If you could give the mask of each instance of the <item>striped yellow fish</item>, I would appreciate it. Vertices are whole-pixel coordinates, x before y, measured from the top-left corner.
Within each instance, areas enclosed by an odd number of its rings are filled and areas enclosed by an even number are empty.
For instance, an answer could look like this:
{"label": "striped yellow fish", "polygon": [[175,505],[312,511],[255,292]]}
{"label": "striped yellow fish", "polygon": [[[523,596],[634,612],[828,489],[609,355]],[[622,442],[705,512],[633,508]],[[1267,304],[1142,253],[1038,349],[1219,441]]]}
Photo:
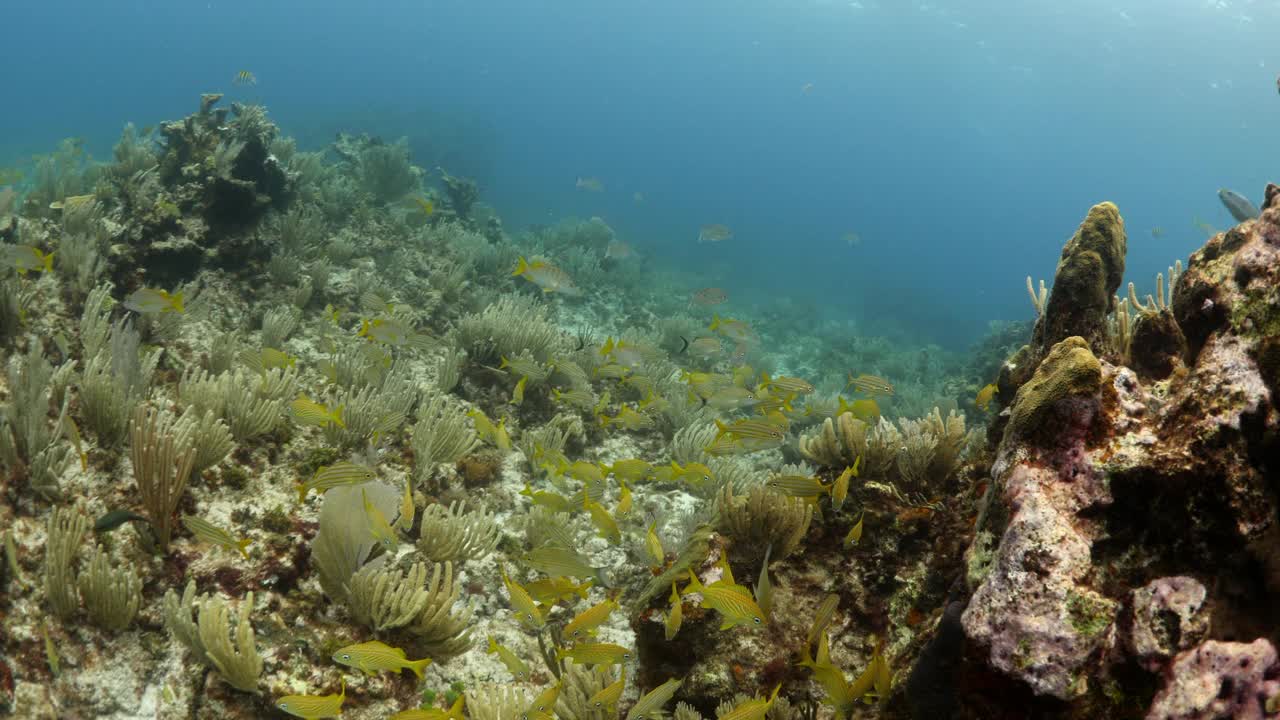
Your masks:
{"label": "striped yellow fish", "polygon": [[341,428],[346,427],[342,418],[344,406],[330,407],[312,400],[301,392],[290,406],[291,413],[298,424],[305,426],[326,427],[330,425],[335,425]]}
{"label": "striped yellow fish", "polygon": [[256,85],[257,82],[256,77],[251,71],[245,70],[240,70],[236,75],[233,81],[235,85]]}
{"label": "striped yellow fish", "polygon": [[599,419],[602,426],[619,425],[628,430],[637,430],[651,428],[655,424],[652,418],[639,412],[627,405],[622,405],[616,415],[612,417],[601,415]]}
{"label": "striped yellow fish", "polygon": [[613,611],[620,606],[613,599],[607,599],[581,612],[565,625],[562,632],[564,636],[572,641],[580,640],[593,633],[595,629],[605,622]]}
{"label": "striped yellow fish", "polygon": [[595,709],[612,713],[625,688],[625,674],[621,674],[617,680],[598,691],[588,699],[589,706]]}
{"label": "striped yellow fish", "polygon": [[558,402],[572,406],[581,409],[589,409],[593,407],[596,401],[595,395],[588,389],[573,389],[561,390],[557,388],[552,390],[552,396]]}
{"label": "striped yellow fish", "polygon": [[656,530],[657,522],[655,519],[649,526],[646,533],[645,542],[646,551],[655,565],[661,567],[665,562],[665,551]]}
{"label": "striped yellow fish", "polygon": [[827,595],[820,604],[815,613],[814,619],[807,637],[805,654],[808,655],[808,649],[822,634],[830,623],[838,606],[839,596],[833,593]]}
{"label": "striped yellow fish", "polygon": [[814,392],[814,387],[808,382],[802,379],[784,376],[771,378],[767,372],[762,374],[762,385],[770,390],[775,392],[779,391],[785,394],[791,393],[796,394],[809,394]]}
{"label": "striped yellow fish", "polygon": [[[553,711],[562,687],[562,682],[557,683],[539,693],[534,699],[526,711],[550,715]],[[531,716],[523,720],[531,720]]]}
{"label": "striped yellow fish", "polygon": [[374,675],[382,671],[400,672],[404,668],[410,669],[420,680],[423,676],[423,671],[432,661],[428,658],[417,660],[407,660],[404,650],[375,640],[346,646],[333,653],[332,659],[339,664],[358,669],[369,675]]}
{"label": "striped yellow fish", "polygon": [[574,506],[570,499],[554,492],[546,491],[534,491],[530,485],[526,484],[524,489],[518,494],[528,497],[534,505],[545,507],[555,512],[564,513],[570,513],[574,510]]}
{"label": "striped yellow fish", "polygon": [[517,269],[511,275],[516,276],[521,276],[541,288],[544,293],[556,292],[570,296],[581,295],[581,290],[577,287],[568,273],[556,266],[541,260],[536,260],[530,264],[524,257],[519,257]]}
{"label": "striped yellow fish", "polygon": [[545,625],[545,610],[539,607],[525,588],[518,583],[510,579],[503,566],[500,566],[501,575],[508,594],[512,610],[520,623],[536,631],[540,631]]}
{"label": "striped yellow fish", "polygon": [[412,529],[416,511],[412,493],[412,484],[407,475],[404,490],[399,509],[399,516],[396,521],[395,526],[407,532]]}
{"label": "striped yellow fish", "polygon": [[626,720],[642,720],[656,716],[661,716],[664,708],[668,704],[680,687],[683,681],[672,678],[668,680],[644,695],[633,705],[626,716]]}
{"label": "striped yellow fish", "polygon": [[370,481],[376,478],[376,474],[373,469],[363,465],[342,461],[329,466],[321,466],[310,481],[299,484],[299,503],[303,502],[310,491],[315,490],[321,494],[330,488],[347,485],[354,485]]}
{"label": "striped yellow fish", "polygon": [[820,478],[812,476],[794,475],[774,475],[766,483],[766,487],[778,493],[791,497],[813,498],[823,494],[830,494],[832,486],[823,484]]}
{"label": "striped yellow fish", "polygon": [[615,544],[621,542],[621,533],[619,525],[613,516],[600,503],[591,501],[587,493],[583,493],[583,507],[588,513],[593,524],[596,528],[599,536]]}
{"label": "striped yellow fish", "polygon": [[544,365],[529,357],[518,356],[510,359],[502,355],[499,369],[505,369],[516,377],[523,376],[532,379],[535,383],[544,381],[549,377],[552,371],[550,367]]}
{"label": "striped yellow fish", "polygon": [[502,645],[498,644],[494,637],[489,636],[486,654],[496,654],[500,660],[512,675],[518,680],[526,680],[529,676],[529,667],[514,652]]}
{"label": "striped yellow fish", "polygon": [[647,479],[653,473],[653,465],[646,461],[639,459],[621,459],[616,461],[611,465],[601,467],[601,469],[613,475],[620,480],[624,480],[634,483]]}
{"label": "striped yellow fish", "polygon": [[766,615],[749,593],[741,592],[730,585],[718,585],[704,586],[698,579],[694,572],[689,570],[690,584],[685,590],[683,594],[697,593],[702,596],[702,605],[720,613],[724,620],[719,629],[724,630],[740,625],[761,627],[767,624]]}
{"label": "striped yellow fish", "polygon": [[627,485],[625,480],[619,479],[619,500],[614,512],[615,517],[623,519],[627,519],[630,515],[633,509],[634,499],[630,487]]}
{"label": "striped yellow fish", "polygon": [[892,384],[883,378],[877,376],[866,374],[861,374],[855,377],[849,372],[848,377],[849,382],[846,387],[851,386],[856,390],[865,394],[876,396],[894,396],[894,388]]}
{"label": "striped yellow fish", "polygon": [[669,641],[675,638],[682,624],[682,601],[677,591],[676,585],[673,582],[670,600],[670,608],[666,615],[664,622],[664,638]]}
{"label": "striped yellow fish", "polygon": [[181,522],[197,538],[228,550],[238,552],[247,560],[249,556],[245,548],[252,542],[247,538],[238,540],[227,531],[199,517],[187,515],[182,515]]}
{"label": "striped yellow fish", "polygon": [[781,684],[779,683],[773,690],[768,699],[756,698],[751,698],[740,703],[725,713],[719,716],[717,720],[763,720],[777,697]]}
{"label": "striped yellow fish", "polygon": [[840,510],[847,496],[851,478],[858,476],[861,455],[856,457],[853,465],[846,467],[844,471],[837,477],[832,486],[831,490],[832,508],[837,511]]}
{"label": "striped yellow fish", "polygon": [[851,414],[856,418],[867,423],[875,423],[879,418],[881,414],[879,406],[875,400],[871,398],[856,399],[851,402],[846,401],[842,395],[838,400],[838,407],[836,415]]}
{"label": "striped yellow fish", "polygon": [[975,398],[975,404],[977,408],[983,412],[987,412],[990,404],[998,391],[998,387],[994,384],[988,384],[978,391]]}
{"label": "striped yellow fish", "polygon": [[604,471],[597,464],[582,460],[571,463],[563,462],[558,465],[557,472],[562,475],[587,483],[603,484],[605,477]]}
{"label": "striped yellow fish", "polygon": [[568,577],[561,576],[559,577],[541,578],[525,584],[526,591],[538,602],[549,607],[563,600],[572,600],[575,596],[584,601],[588,599],[588,591],[593,585],[593,580],[588,580],[577,584]]}
{"label": "striped yellow fish", "polygon": [[342,705],[345,699],[345,680],[343,680],[339,694],[334,694],[318,696],[314,695],[290,695],[279,698],[275,703],[278,708],[291,715],[309,720],[315,720],[339,717]]}
{"label": "striped yellow fish", "polygon": [[754,439],[774,441],[781,441],[785,439],[786,433],[784,429],[768,419],[742,419],[727,425],[718,418],[715,422],[718,429],[716,440],[727,435],[735,439]]}
{"label": "striped yellow fish", "polygon": [[449,709],[445,710],[437,708],[418,708],[401,711],[391,716],[388,720],[464,720],[463,707],[465,699],[464,695],[460,694]]}
{"label": "striped yellow fish", "polygon": [[753,590],[759,606],[763,612],[766,619],[770,618],[772,606],[772,586],[768,574],[768,569],[772,546],[771,544],[767,546],[759,576]]}
{"label": "striped yellow fish", "polygon": [[520,558],[523,563],[534,569],[552,576],[570,576],[580,579],[593,578],[604,582],[602,569],[591,566],[584,556],[569,548],[547,545],[525,552]]}
{"label": "striped yellow fish", "polygon": [[630,661],[634,658],[632,652],[624,647],[610,643],[580,643],[569,648],[556,648],[556,660],[571,659],[577,664],[594,665],[615,665]]}
{"label": "striped yellow fish", "polygon": [[863,514],[860,515],[857,521],[843,540],[842,545],[844,548],[848,548],[859,543],[863,532]]}

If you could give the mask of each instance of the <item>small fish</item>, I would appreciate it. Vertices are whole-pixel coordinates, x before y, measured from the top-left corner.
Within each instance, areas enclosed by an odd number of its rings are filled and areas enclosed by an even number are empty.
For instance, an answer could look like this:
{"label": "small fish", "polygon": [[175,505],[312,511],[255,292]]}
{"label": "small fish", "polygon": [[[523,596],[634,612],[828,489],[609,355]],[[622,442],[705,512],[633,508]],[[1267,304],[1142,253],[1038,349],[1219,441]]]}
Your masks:
{"label": "small fish", "polygon": [[596,528],[599,536],[615,544],[621,542],[621,532],[616,520],[600,503],[591,501],[588,493],[584,492],[582,497],[583,507],[588,513],[593,524]]}
{"label": "small fish", "polygon": [[598,691],[588,699],[589,706],[598,710],[603,710],[607,712],[613,712],[625,688],[625,673],[620,675],[616,681]]}
{"label": "small fish", "polygon": [[1192,218],[1192,225],[1208,236],[1213,236],[1219,233],[1217,229],[1197,216]]}
{"label": "small fish", "polygon": [[544,293],[556,292],[570,296],[576,296],[581,295],[581,291],[574,283],[571,277],[560,268],[541,260],[536,260],[530,264],[524,257],[519,257],[517,269],[511,274],[515,276],[521,276],[541,288]]}
{"label": "small fish", "polygon": [[357,335],[373,342],[395,347],[405,346],[415,339],[415,333],[408,327],[399,321],[383,318],[363,319]]}
{"label": "small fish", "polygon": [[493,444],[500,450],[507,452],[511,451],[512,447],[512,442],[508,432],[505,427],[505,417],[496,424],[493,429]]}
{"label": "small fish", "polygon": [[496,654],[507,669],[517,680],[523,681],[529,677],[529,669],[526,663],[508,648],[498,643],[493,636],[489,636],[486,654]]}
{"label": "small fish", "polygon": [[557,473],[583,482],[601,484],[605,483],[605,471],[597,464],[582,460],[571,463],[561,463],[557,468]]}
{"label": "small fish", "polygon": [[523,490],[518,493],[529,498],[534,505],[545,507],[555,512],[566,513],[571,513],[575,508],[571,500],[557,493],[549,491],[534,491],[530,485],[526,484]]}
{"label": "small fish", "polygon": [[630,515],[633,509],[634,499],[631,491],[624,480],[620,478],[619,483],[620,488],[619,493],[619,500],[614,512],[615,517],[623,519],[627,519]]}
{"label": "small fish", "polygon": [[663,710],[679,689],[683,681],[672,678],[668,680],[644,695],[633,705],[626,716],[626,720],[646,720],[663,716]]}
{"label": "small fish", "polygon": [[728,425],[718,419],[714,421],[718,429],[716,439],[727,435],[736,439],[754,439],[774,441],[781,441],[785,439],[786,433],[784,429],[767,420],[745,419],[736,421]]}
{"label": "small fish", "polygon": [[722,341],[720,338],[712,336],[696,337],[691,341],[681,336],[684,346],[679,353],[687,352],[692,356],[705,359],[710,359],[720,356],[724,350]]}
{"label": "small fish", "polygon": [[523,376],[531,378],[535,382],[544,382],[550,375],[553,369],[529,357],[519,356],[510,359],[502,355],[499,369],[505,369],[514,376]]}
{"label": "small fish", "polygon": [[677,590],[676,584],[673,582],[669,609],[664,620],[664,636],[667,641],[674,639],[678,633],[682,623],[682,600]]}
{"label": "small fish", "polygon": [[583,177],[579,176],[576,180],[575,187],[576,189],[595,193],[599,193],[605,191],[605,184],[599,179],[595,177]]}
{"label": "small fish", "polygon": [[342,705],[345,699],[345,681],[343,679],[340,693],[320,696],[312,695],[290,695],[279,698],[275,704],[278,708],[291,715],[309,720],[316,720],[339,717]]}
{"label": "small fish", "polygon": [[247,538],[238,540],[227,531],[199,517],[187,515],[181,515],[181,523],[195,536],[199,539],[221,547],[226,550],[239,552],[247,561],[249,557],[246,548],[252,541]]}
{"label": "small fish", "polygon": [[732,238],[733,234],[732,230],[723,224],[711,224],[700,227],[696,242],[701,243],[708,242],[712,243],[724,241]]}
{"label": "small fish", "polygon": [[527,592],[538,602],[549,607],[563,600],[572,600],[575,596],[585,601],[588,597],[588,591],[593,585],[593,580],[588,580],[576,585],[571,578],[560,576],[561,577],[540,578],[525,585]]}
{"label": "small fish", "polygon": [[46,623],[42,622],[40,627],[43,638],[47,664],[51,673],[56,679],[60,674],[60,658],[56,647],[49,634]]}
{"label": "small fish", "polygon": [[[546,714],[550,717],[550,713],[552,713],[562,687],[562,682],[557,683],[539,693],[534,699],[527,710],[530,711]],[[522,716],[521,720],[531,720],[531,718]]]}
{"label": "small fish", "polygon": [[1242,222],[1258,218],[1260,214],[1258,207],[1252,203],[1249,199],[1237,192],[1223,188],[1218,191],[1218,198],[1237,222]]}
{"label": "small fish", "polygon": [[433,214],[435,209],[434,204],[431,200],[420,196],[415,196],[413,199],[423,215],[429,217]]}
{"label": "small fish", "polygon": [[606,248],[605,258],[613,260],[625,260],[634,257],[634,252],[630,245],[620,240],[610,240]]}
{"label": "small fish", "polygon": [[862,240],[858,233],[850,231],[843,234],[841,239],[850,247],[860,247]]}
{"label": "small fish", "polygon": [[822,479],[808,475],[773,475],[763,486],[788,497],[817,497],[821,495],[831,495],[831,486],[822,483]]}
{"label": "small fish", "polygon": [[743,701],[728,711],[718,716],[718,720],[763,720],[777,698],[781,683],[775,685],[769,699],[751,698]]}
{"label": "small fish", "polygon": [[859,515],[858,520],[845,537],[842,543],[843,548],[849,548],[859,543],[863,532],[863,527],[864,513]]}
{"label": "small fish", "polygon": [[665,562],[665,551],[656,530],[657,522],[655,519],[649,526],[646,533],[645,542],[646,551],[655,565],[661,567]]}
{"label": "small fish", "polygon": [[645,202],[645,197],[644,193],[639,191],[635,191],[632,196],[634,202],[638,204]]}
{"label": "small fish", "polygon": [[501,576],[508,594],[513,613],[519,622],[536,631],[540,631],[545,625],[545,609],[538,606],[526,589],[518,583],[510,579],[506,572],[505,567],[500,565]]}
{"label": "small fish", "polygon": [[428,658],[417,660],[407,660],[403,649],[374,640],[361,643],[349,645],[339,649],[332,655],[332,659],[339,664],[358,669],[369,675],[375,675],[382,671],[390,671],[398,673],[405,668],[410,669],[420,680],[423,676],[423,671],[432,661]]}
{"label": "small fish", "polygon": [[149,518],[128,510],[118,509],[106,513],[98,518],[94,524],[94,531],[98,533],[104,533],[112,531],[116,529],[127,522],[132,522],[141,521],[150,523]]}
{"label": "small fish", "polygon": [[720,318],[717,314],[713,314],[713,319],[707,328],[714,332],[718,332],[722,335],[738,343],[756,343],[759,338],[749,324],[743,321],[729,318]]}
{"label": "small fish", "polygon": [[849,382],[846,387],[851,386],[856,390],[872,396],[894,396],[894,386],[886,380],[877,376],[865,374],[861,374],[855,378],[850,372],[848,375]]}
{"label": "small fish", "polygon": [[771,542],[766,549],[759,576],[756,583],[753,588],[754,595],[760,608],[763,612],[766,619],[771,615],[772,603],[772,586],[769,580],[768,573],[769,560],[771,552]]}
{"label": "small fish", "polygon": [[592,409],[597,399],[590,389],[586,388],[561,390],[557,388],[552,390],[552,395],[556,402],[566,404],[581,409]]}
{"label": "small fish", "polygon": [[256,76],[251,71],[245,70],[241,70],[235,75],[233,82],[236,85],[244,86],[245,85],[256,85],[257,83]]}
{"label": "small fish", "polygon": [[571,549],[547,545],[526,552],[520,558],[523,563],[534,569],[552,576],[571,576],[579,579],[594,578],[603,583],[602,570],[591,566],[584,556]]}
{"label": "small fish", "polygon": [[594,630],[606,621],[611,613],[619,607],[618,603],[611,599],[607,599],[582,611],[566,624],[562,630],[563,636],[573,641],[581,640],[590,635],[594,634]]}
{"label": "small fish", "polygon": [[839,596],[833,593],[825,596],[815,613],[814,619],[808,634],[805,652],[808,653],[808,647],[824,634],[826,629],[833,617],[839,601]]}
{"label": "small fish", "polygon": [[881,415],[878,403],[873,398],[856,399],[851,402],[846,401],[844,397],[840,395],[838,402],[837,416],[849,413],[866,423],[875,423]]}
{"label": "small fish", "polygon": [[716,389],[709,397],[704,398],[704,404],[718,410],[727,411],[739,410],[753,406],[759,402],[757,395],[752,391],[741,387],[734,386]]}
{"label": "small fish", "polygon": [[445,710],[437,708],[418,708],[401,711],[390,716],[389,720],[464,720],[463,708],[466,695],[460,694],[449,709]]}
{"label": "small fish", "polygon": [[602,470],[621,480],[629,481],[633,483],[642,481],[650,477],[653,471],[653,465],[646,461],[639,459],[621,459],[608,466],[601,466]]}
{"label": "small fish", "polygon": [[719,305],[725,303],[728,299],[727,293],[723,289],[716,287],[708,287],[693,292],[690,298],[692,304],[710,307]]}
{"label": "small fish", "polygon": [[399,539],[394,529],[390,524],[381,510],[372,504],[367,496],[367,491],[362,490],[362,497],[364,510],[369,521],[370,532],[373,538],[381,545],[389,550],[393,550],[398,547]]}
{"label": "small fish", "polygon": [[803,395],[813,393],[815,389],[810,383],[802,379],[783,376],[775,378],[771,378],[768,373],[762,373],[762,384],[770,390]]}
{"label": "small fish", "polygon": [[416,509],[413,498],[412,489],[412,483],[407,475],[404,491],[399,509],[399,515],[396,521],[395,526],[407,532],[411,530],[416,513]]}
{"label": "small fish", "polygon": [[1156,239],[1159,239],[1165,236],[1165,230],[1161,227],[1157,226],[1151,228],[1150,232],[1152,237]]}
{"label": "small fish", "polygon": [[19,275],[26,275],[28,271],[47,272],[52,271],[55,252],[45,253],[39,249],[28,245],[3,245],[4,265],[15,269]]}
{"label": "small fish", "polygon": [[373,469],[363,465],[342,461],[329,466],[321,466],[310,481],[298,485],[300,503],[304,501],[307,494],[312,490],[322,493],[331,488],[346,485],[354,485],[370,481],[376,478],[376,474]]}
{"label": "small fish", "polygon": [[184,314],[183,293],[179,292],[171,294],[164,290],[143,287],[137,290],[124,300],[123,305],[128,309],[143,314],[155,314],[169,312]]}
{"label": "small fish", "polygon": [[298,424],[304,426],[325,427],[332,425],[342,428],[346,427],[342,417],[344,406],[340,405],[332,407],[313,401],[304,393],[300,393],[290,406],[291,413]]}
{"label": "small fish", "polygon": [[253,353],[253,359],[247,363],[255,372],[262,373],[272,369],[283,369],[296,367],[297,358],[283,351],[274,348],[264,347],[257,353]]}
{"label": "small fish", "polygon": [[608,363],[598,367],[593,371],[593,375],[598,378],[617,379],[627,378],[633,371],[631,367],[617,363]]}
{"label": "small fish", "polygon": [[832,485],[831,493],[832,507],[836,511],[840,510],[847,496],[851,478],[858,476],[861,454],[855,458],[854,464],[845,468],[843,472],[839,475]]}
{"label": "small fish", "polygon": [[800,90],[801,94],[805,94],[806,95],[810,93],[814,87],[814,84],[811,82],[806,82],[801,86]]}
{"label": "small fish", "polygon": [[730,586],[711,585],[706,587],[700,582],[694,572],[689,570],[690,584],[685,590],[683,594],[697,593],[702,596],[702,606],[718,611],[724,620],[719,629],[724,630],[740,625],[759,627],[768,624],[766,615],[749,593],[744,593]]}
{"label": "small fish", "polygon": [[975,398],[975,404],[982,412],[987,412],[989,406],[998,391],[997,384],[988,384],[978,391]]}
{"label": "small fish", "polygon": [[593,665],[616,665],[631,661],[633,657],[631,651],[624,647],[610,643],[580,643],[568,648],[557,648],[555,654],[557,660],[570,659],[578,664]]}
{"label": "small fish", "polygon": [[528,376],[522,376],[514,388],[512,394],[512,403],[516,405],[522,405],[524,398],[524,393],[527,381],[528,381]]}
{"label": "small fish", "polygon": [[782,446],[785,441],[779,441],[750,438],[738,438],[726,436],[714,440],[702,450],[715,457],[748,454],[777,448]]}
{"label": "small fish", "polygon": [[628,430],[637,430],[650,428],[654,426],[654,420],[627,405],[623,405],[614,417],[600,416],[601,426],[607,426],[617,424]]}

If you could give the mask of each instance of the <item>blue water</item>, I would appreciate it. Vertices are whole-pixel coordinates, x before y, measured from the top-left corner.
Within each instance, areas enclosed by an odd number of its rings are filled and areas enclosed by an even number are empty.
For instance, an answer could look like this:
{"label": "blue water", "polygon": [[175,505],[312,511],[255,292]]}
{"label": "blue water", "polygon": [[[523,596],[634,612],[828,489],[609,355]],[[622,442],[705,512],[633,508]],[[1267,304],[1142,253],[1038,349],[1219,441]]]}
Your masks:
{"label": "blue water", "polygon": [[[1214,195],[1218,187],[1234,187],[1258,201],[1280,155],[1279,2],[1182,0],[1115,2],[758,2],[753,0],[348,2],[247,2],[39,2],[5,6],[4,110],[0,114],[0,165],[14,164],[70,135],[84,136],[95,154],[105,158],[125,121],[146,125],[187,114],[206,90],[260,103],[307,148],[320,148],[340,129],[411,138],[417,162],[476,177],[510,229],[575,216],[602,216],[657,266],[675,267],[726,287],[739,302],[766,307],[794,301],[835,317],[854,319],[862,332],[914,336],[949,345],[966,344],[992,319],[1029,317],[1023,277],[1051,278],[1058,251],[1092,203],[1117,202],[1129,228],[1129,277],[1149,291],[1156,273],[1204,242],[1193,216],[1222,229],[1232,223]],[[726,223],[736,237],[713,246],[694,243],[699,225]],[[577,176],[597,176],[607,187],[601,194],[575,190]],[[258,76],[254,88],[231,85],[240,69]],[[849,231],[861,236],[857,248],[840,239]]]}

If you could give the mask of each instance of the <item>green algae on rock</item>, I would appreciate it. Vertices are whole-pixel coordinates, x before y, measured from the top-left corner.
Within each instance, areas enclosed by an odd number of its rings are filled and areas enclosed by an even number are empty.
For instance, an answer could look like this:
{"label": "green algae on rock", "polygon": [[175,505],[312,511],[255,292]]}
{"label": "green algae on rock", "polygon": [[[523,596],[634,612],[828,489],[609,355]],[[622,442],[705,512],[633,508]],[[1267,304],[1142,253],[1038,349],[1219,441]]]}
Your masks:
{"label": "green algae on rock", "polygon": [[1074,235],[1064,246],[1047,303],[1035,330],[1035,342],[1042,352],[1067,337],[1080,336],[1094,349],[1102,348],[1106,337],[1106,317],[1123,278],[1127,245],[1124,224],[1116,206],[1108,201],[1092,207]]}

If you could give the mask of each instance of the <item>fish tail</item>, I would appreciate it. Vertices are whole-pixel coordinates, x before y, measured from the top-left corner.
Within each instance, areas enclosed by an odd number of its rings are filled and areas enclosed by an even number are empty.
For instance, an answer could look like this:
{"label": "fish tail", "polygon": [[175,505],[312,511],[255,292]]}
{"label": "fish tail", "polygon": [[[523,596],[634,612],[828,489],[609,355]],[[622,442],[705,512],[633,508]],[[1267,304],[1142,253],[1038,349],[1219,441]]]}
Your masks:
{"label": "fish tail", "polygon": [[724,435],[729,432],[729,428],[724,422],[719,419],[715,419],[714,422],[717,427],[718,431],[715,437],[717,440]]}
{"label": "fish tail", "polygon": [[305,501],[308,490],[307,486],[299,483],[298,488],[298,499],[299,505]]}
{"label": "fish tail", "polygon": [[412,671],[419,679],[423,679],[423,671],[432,661],[428,658],[424,658],[416,661],[407,661],[405,666]]}
{"label": "fish tail", "polygon": [[343,411],[345,406],[340,404],[332,413],[332,421],[339,427],[345,429],[346,426],[342,418]]}
{"label": "fish tail", "polygon": [[489,636],[488,641],[488,646],[486,652],[490,654],[498,652],[498,644],[493,636]]}
{"label": "fish tail", "polygon": [[456,720],[463,720],[463,713],[462,713],[465,696],[466,695],[460,694],[448,711],[446,717],[454,718]]}
{"label": "fish tail", "polygon": [[185,312],[182,292],[176,292],[170,298],[170,305],[172,309],[180,314]]}
{"label": "fish tail", "polygon": [[685,353],[689,346],[689,342],[684,336],[680,336],[681,341],[682,340],[683,344],[682,348],[678,352],[677,354],[681,354]]}
{"label": "fish tail", "polygon": [[246,548],[251,544],[252,540],[248,538],[240,539],[236,544],[236,547],[244,559],[248,560],[249,558]]}
{"label": "fish tail", "polygon": [[52,271],[52,266],[54,255],[56,254],[56,250],[55,252],[51,252],[43,256],[42,260],[43,262],[43,269],[46,273]]}
{"label": "fish tail", "polygon": [[519,276],[524,274],[530,269],[527,260],[521,255],[518,260],[518,265],[516,270],[511,274],[514,276]]}

